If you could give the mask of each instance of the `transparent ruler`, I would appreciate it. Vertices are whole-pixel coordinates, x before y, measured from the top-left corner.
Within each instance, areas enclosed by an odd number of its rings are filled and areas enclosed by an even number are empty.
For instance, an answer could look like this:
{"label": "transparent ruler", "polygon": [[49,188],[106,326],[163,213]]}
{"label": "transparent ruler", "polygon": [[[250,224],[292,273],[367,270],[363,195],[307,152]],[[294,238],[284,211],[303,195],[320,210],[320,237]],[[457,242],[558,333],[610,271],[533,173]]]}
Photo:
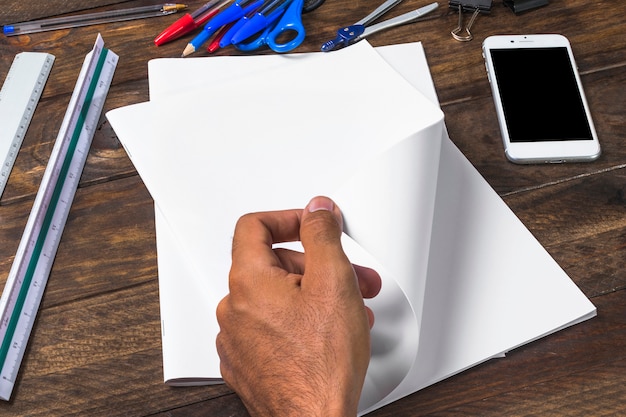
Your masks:
{"label": "transparent ruler", "polygon": [[16,55],[0,92],[0,163],[0,196],[2,195],[19,150],[53,65],[55,57],[47,53],[29,52],[23,52]]}
{"label": "transparent ruler", "polygon": [[0,399],[9,400],[46,285],[66,221],[102,110],[117,63],[118,56],[105,48],[102,38],[98,35],[94,48],[86,57],[39,188],[0,301],[0,367]]}

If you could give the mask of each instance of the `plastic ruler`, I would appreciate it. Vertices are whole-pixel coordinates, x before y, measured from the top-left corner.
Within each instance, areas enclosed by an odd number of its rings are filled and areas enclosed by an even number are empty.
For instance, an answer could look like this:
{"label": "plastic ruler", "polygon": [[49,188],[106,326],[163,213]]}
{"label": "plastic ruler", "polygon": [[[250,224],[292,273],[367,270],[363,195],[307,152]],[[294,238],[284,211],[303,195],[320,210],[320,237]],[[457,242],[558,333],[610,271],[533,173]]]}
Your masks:
{"label": "plastic ruler", "polygon": [[0,92],[0,163],[0,196],[2,195],[19,150],[53,65],[55,57],[47,53],[29,52],[23,52],[16,55]]}
{"label": "plastic ruler", "polygon": [[62,123],[14,260],[0,302],[0,367],[0,399],[9,400],[46,285],[66,221],[103,107],[119,57],[105,48],[102,38],[98,35],[94,48],[86,57]]}

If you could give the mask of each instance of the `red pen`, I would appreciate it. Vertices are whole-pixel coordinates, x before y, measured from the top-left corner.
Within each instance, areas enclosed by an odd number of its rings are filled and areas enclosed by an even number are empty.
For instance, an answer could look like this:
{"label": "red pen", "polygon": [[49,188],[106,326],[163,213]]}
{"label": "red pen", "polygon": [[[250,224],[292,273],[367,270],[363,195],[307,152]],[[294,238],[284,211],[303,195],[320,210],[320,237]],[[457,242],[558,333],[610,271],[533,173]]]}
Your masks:
{"label": "red pen", "polygon": [[232,22],[222,27],[216,34],[214,38],[208,46],[207,48],[207,52],[212,53],[219,49],[220,47],[220,43],[225,34],[226,34],[235,23],[236,22]]}
{"label": "red pen", "polygon": [[230,0],[212,0],[207,3],[197,10],[190,14],[186,14],[175,22],[156,37],[154,41],[155,45],[159,46],[176,39],[186,34],[203,25],[220,10],[221,7],[230,2]]}

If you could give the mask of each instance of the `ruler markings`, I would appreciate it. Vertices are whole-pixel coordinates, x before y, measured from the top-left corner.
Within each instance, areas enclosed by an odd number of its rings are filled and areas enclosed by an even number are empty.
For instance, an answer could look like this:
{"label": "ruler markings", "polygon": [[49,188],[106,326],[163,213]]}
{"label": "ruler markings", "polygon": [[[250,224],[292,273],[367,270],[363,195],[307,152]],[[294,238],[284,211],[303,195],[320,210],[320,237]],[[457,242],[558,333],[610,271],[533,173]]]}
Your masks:
{"label": "ruler markings", "polygon": [[2,195],[21,145],[51,70],[55,57],[51,54],[35,52],[23,52],[16,55],[0,92],[0,156],[2,163],[0,167],[0,195]]}
{"label": "ruler markings", "polygon": [[0,348],[0,399],[9,399],[44,290],[78,184],[91,142],[117,62],[117,55],[103,47],[103,40],[99,35],[94,48],[86,58],[64,119],[30,216],[0,302],[3,317],[0,321],[0,337],[2,341]]}
{"label": "ruler markings", "polygon": [[[66,154],[59,175],[59,180],[56,184],[49,204],[46,205],[45,217],[38,236],[24,277],[21,281],[21,288],[16,303],[14,307],[14,311],[21,311],[23,307],[28,292],[47,236],[58,201],[60,195],[63,188],[68,170],[80,135],[83,127],[91,99],[97,83],[92,82],[85,99],[86,106],[82,107]],[[19,315],[13,314],[9,323],[0,352],[0,363],[4,363],[9,347],[12,338],[18,323]],[[102,53],[100,57],[96,70],[95,79],[99,78],[106,54]]]}

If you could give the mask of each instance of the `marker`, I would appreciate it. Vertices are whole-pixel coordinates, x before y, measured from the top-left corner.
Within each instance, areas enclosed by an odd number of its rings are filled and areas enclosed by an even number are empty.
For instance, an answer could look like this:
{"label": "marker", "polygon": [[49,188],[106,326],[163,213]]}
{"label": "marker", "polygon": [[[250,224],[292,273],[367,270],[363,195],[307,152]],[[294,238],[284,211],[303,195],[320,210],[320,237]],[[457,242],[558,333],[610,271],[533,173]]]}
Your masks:
{"label": "marker", "polygon": [[186,14],[171,25],[155,38],[154,42],[156,46],[160,46],[164,44],[179,38],[205,24],[209,19],[217,14],[222,7],[231,0],[212,0],[203,5],[202,7],[192,13],[188,13]]}
{"label": "marker", "polygon": [[196,36],[185,48],[181,57],[185,57],[193,53],[205,43],[219,28],[237,20],[246,15],[249,11],[253,10],[263,4],[265,0],[257,0],[250,5],[244,8],[243,6],[253,0],[237,0],[237,1],[219,13],[207,23],[201,33]]}

